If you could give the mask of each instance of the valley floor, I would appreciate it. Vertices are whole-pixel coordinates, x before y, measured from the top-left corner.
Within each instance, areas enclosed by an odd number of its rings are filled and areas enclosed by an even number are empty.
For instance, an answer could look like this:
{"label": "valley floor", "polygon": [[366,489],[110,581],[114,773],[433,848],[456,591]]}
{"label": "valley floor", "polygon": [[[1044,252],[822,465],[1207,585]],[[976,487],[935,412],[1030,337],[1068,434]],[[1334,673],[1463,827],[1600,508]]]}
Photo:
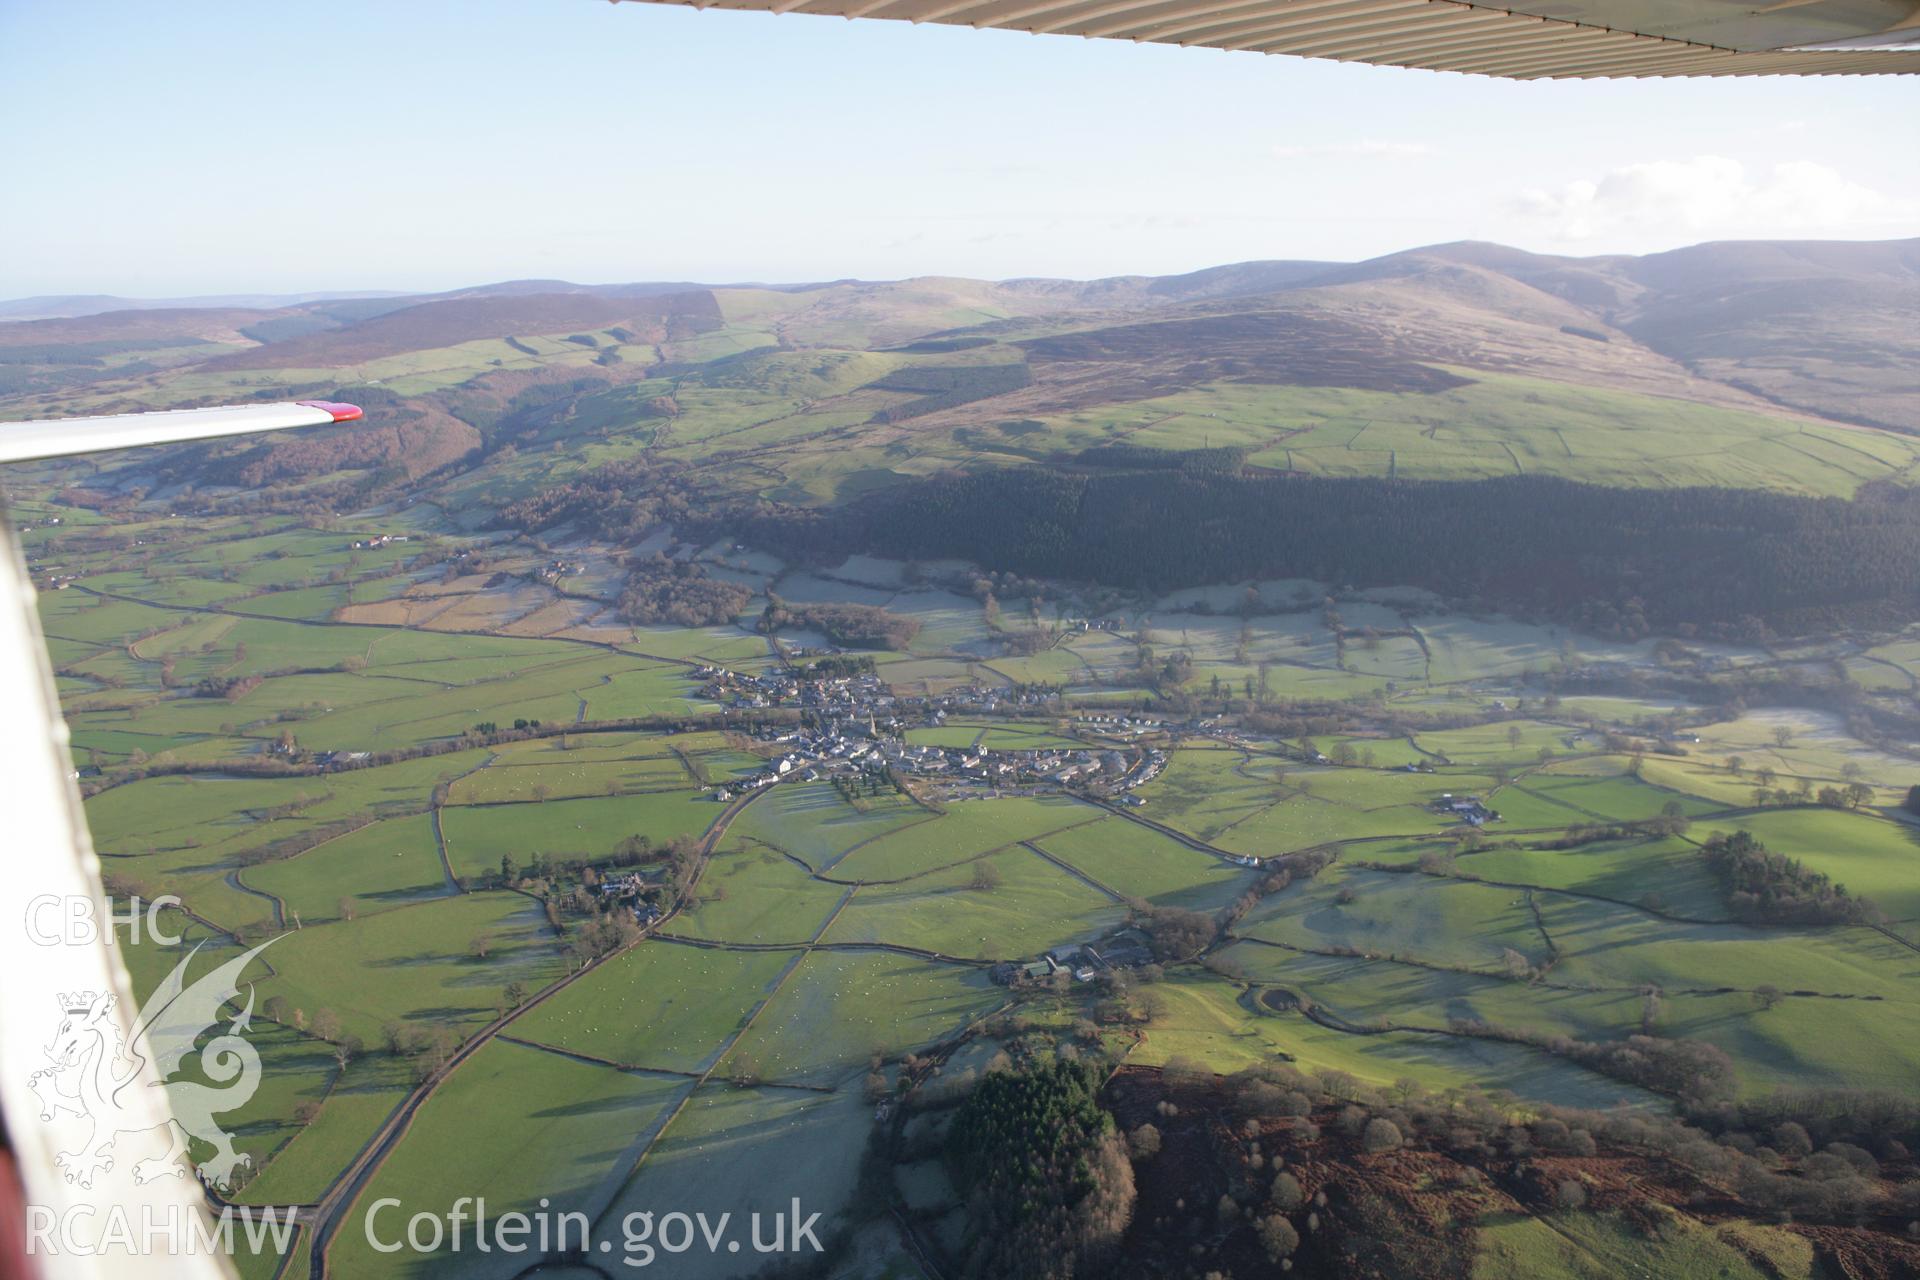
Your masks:
{"label": "valley floor", "polygon": [[[359,1227],[368,1206],[387,1194],[435,1212],[470,1194],[500,1213],[548,1201],[610,1231],[640,1208],[768,1213],[796,1194],[853,1233],[836,1274],[916,1275],[907,1239],[861,1208],[860,1167],[879,1101],[935,1063],[957,1081],[1036,1029],[1140,1067],[1187,1061],[1224,1073],[1262,1062],[1536,1106],[1670,1110],[1686,1082],[1609,1070],[1595,1047],[1649,1034],[1722,1053],[1729,1097],[1797,1087],[1907,1090],[1920,1071],[1920,829],[1903,807],[1917,757],[1892,725],[1912,701],[1920,644],[1899,635],[1772,650],[1593,637],[1507,619],[1450,615],[1420,593],[1331,594],[1319,583],[1234,584],[1157,600],[1081,598],[1061,587],[988,603],[940,568],[863,559],[807,571],[743,546],[686,549],[751,589],[736,625],[633,628],[614,619],[600,551],[471,537],[423,506],[314,525],[284,516],[120,525],[115,537],[147,540],[139,566],[52,499],[22,508],[43,529],[60,513],[60,584],[41,609],[110,886],[179,896],[212,957],[284,933],[257,979],[267,1080],[235,1131],[255,1170],[242,1202],[303,1206],[306,1224],[290,1256],[247,1259],[248,1275],[394,1275]],[[1846,919],[1769,919],[1739,905],[1702,846],[1741,831],[1862,901]],[[919,624],[900,649],[843,653],[825,634],[755,628],[772,593],[789,603],[869,604]],[[526,1259],[443,1255],[411,1262],[409,1274],[519,1275]],[[1515,1232],[1487,1247],[1526,1251],[1544,1274],[1586,1274]],[[126,949],[143,994],[172,964],[153,947]],[[821,658],[872,660],[870,680],[817,673]],[[685,1274],[742,1275],[739,1259],[686,1257]],[[848,762],[834,743],[859,744],[886,768]],[[1063,781],[1039,765],[1081,760],[1089,771]]]}

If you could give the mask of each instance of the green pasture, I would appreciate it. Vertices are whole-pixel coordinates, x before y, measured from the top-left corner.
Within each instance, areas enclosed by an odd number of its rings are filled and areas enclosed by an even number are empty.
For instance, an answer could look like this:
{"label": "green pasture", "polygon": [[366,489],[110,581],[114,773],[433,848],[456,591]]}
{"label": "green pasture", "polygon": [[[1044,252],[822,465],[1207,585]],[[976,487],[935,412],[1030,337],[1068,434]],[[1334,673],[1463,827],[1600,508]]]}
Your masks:
{"label": "green pasture", "polygon": [[1535,764],[1542,749],[1562,755],[1574,749],[1567,741],[1575,731],[1561,725],[1529,720],[1511,720],[1466,728],[1421,732],[1416,739],[1420,748],[1458,764],[1482,766],[1497,765],[1519,766]]}
{"label": "green pasture", "polygon": [[1123,922],[1126,907],[1026,848],[1018,846],[971,863],[942,869],[899,884],[874,884],[858,889],[824,936],[827,943],[882,942],[910,946],[969,959],[1011,960],[1031,957],[1063,942],[1089,938]]}
{"label": "green pasture", "polygon": [[1548,948],[1535,923],[1525,892],[1412,873],[1391,873],[1335,867],[1306,884],[1266,899],[1243,922],[1238,931],[1247,936],[1310,950],[1338,950],[1489,971],[1497,969],[1506,950],[1512,949],[1538,965],[1549,958]]}
{"label": "green pasture", "polygon": [[982,969],[936,964],[890,953],[810,951],[720,1065],[722,1072],[753,1074],[770,1082],[834,1085],[865,1069],[870,1056],[914,1050],[950,1036],[1003,1002],[1006,992],[993,986]]}
{"label": "green pasture", "polygon": [[602,761],[577,761],[564,755],[522,753],[517,757],[500,758],[455,783],[449,793],[449,803],[483,805],[571,798],[616,796],[626,793],[690,790],[691,779],[683,766],[672,756]]}
{"label": "green pasture", "polygon": [[[246,1034],[262,1059],[258,1087],[239,1107],[221,1113],[220,1123],[233,1138],[236,1149],[249,1155],[256,1169],[264,1165],[302,1131],[295,1112],[303,1104],[323,1100],[338,1069],[326,1045],[293,1029],[265,1021],[257,1007]],[[223,1082],[212,1080],[204,1073],[202,1058],[192,1054],[182,1062],[177,1079],[218,1086]],[[166,1147],[164,1141],[154,1141],[150,1152],[125,1148],[130,1159],[159,1154]],[[196,1159],[210,1153],[207,1148],[197,1146],[190,1152]],[[191,973],[196,977],[203,970],[197,961]]]}
{"label": "green pasture", "polygon": [[1304,1070],[1321,1073],[1344,1071],[1381,1088],[1409,1078],[1432,1090],[1500,1088],[1526,1099],[1562,1105],[1646,1104],[1651,1100],[1641,1091],[1609,1081],[1545,1053],[1520,1046],[1428,1034],[1395,1032],[1359,1035],[1325,1028],[1296,1013],[1274,1014],[1255,1011],[1251,996],[1209,975],[1181,973],[1153,987],[1165,1007],[1127,1061],[1158,1066],[1177,1056],[1202,1062],[1223,1073],[1283,1057]]}
{"label": "green pasture", "polygon": [[1908,921],[1920,916],[1920,827],[1865,814],[1818,808],[1808,808],[1746,814],[1737,817],[1701,821],[1691,834],[1700,839],[1713,830],[1747,830],[1775,853],[1786,855],[1846,886],[1855,895],[1869,898],[1894,920]]}
{"label": "green pasture", "polygon": [[503,856],[510,856],[523,871],[536,853],[559,859],[603,860],[612,857],[623,839],[642,834],[659,846],[679,836],[700,834],[719,817],[723,808],[709,796],[688,789],[652,793],[532,802],[449,806],[439,813],[449,860],[456,876],[479,877],[497,873]]}
{"label": "green pasture", "polygon": [[1726,920],[1726,892],[1693,843],[1678,837],[1597,842],[1563,850],[1491,848],[1458,856],[1458,874],[1482,879],[1590,894],[1632,903],[1657,905],[1661,910],[1697,919]]}
{"label": "green pasture", "polygon": [[[805,1214],[822,1213],[816,1232],[825,1240],[856,1192],[861,1157],[873,1124],[873,1109],[853,1086],[830,1093],[771,1088],[737,1088],[715,1082],[697,1089],[602,1216],[602,1230],[616,1226],[629,1213],[675,1204],[703,1207],[710,1220],[731,1212],[735,1232],[745,1232],[752,1215],[758,1213],[770,1238],[773,1218],[788,1214],[797,1195]],[[729,1280],[743,1273],[738,1257],[696,1250],[674,1258],[674,1274],[696,1280]]]}
{"label": "green pasture", "polygon": [[293,858],[247,868],[238,874],[247,886],[282,899],[289,919],[315,924],[339,918],[344,905],[356,914],[389,909],[448,892],[430,814],[422,814],[378,822],[317,846]]}
{"label": "green pasture", "polygon": [[1033,842],[1050,854],[1124,896],[1164,906],[1179,906],[1194,909],[1218,909],[1245,890],[1249,873],[1192,848],[1148,826],[1120,817],[1112,817],[1041,837]]}
{"label": "green pasture", "polygon": [[[421,1108],[405,1135],[346,1212],[353,1229],[337,1233],[329,1250],[330,1273],[350,1277],[391,1275],[391,1257],[371,1249],[365,1217],[381,1198],[399,1199],[371,1221],[372,1234],[383,1240],[402,1238],[408,1216],[419,1211],[444,1216],[460,1197],[486,1197],[490,1215],[537,1210],[544,1201],[550,1213],[583,1212],[591,1217],[610,1200],[646,1142],[691,1086],[684,1078],[617,1071],[530,1046],[495,1039],[464,1063]],[[410,1275],[511,1276],[526,1266],[525,1255],[481,1255],[470,1249],[461,1253],[444,1252],[412,1264]]]}
{"label": "green pasture", "polygon": [[696,900],[666,926],[669,932],[696,938],[752,943],[799,943],[811,940],[847,895],[846,887],[813,879],[805,869],[769,846],[753,842],[730,843],[709,860],[696,891]]}
{"label": "green pasture", "polygon": [[935,821],[909,825],[852,848],[820,869],[830,870],[836,879],[878,882],[900,880],[925,874],[1025,840],[1098,819],[1101,811],[1062,795],[954,801]]}
{"label": "green pasture", "polygon": [[[1617,1212],[1566,1212],[1493,1215],[1477,1224],[1471,1280],[1597,1280],[1601,1277],[1634,1274],[1654,1275],[1679,1280],[1808,1280],[1819,1274],[1813,1267],[1811,1245],[1782,1228],[1737,1224],[1743,1232],[1753,1232],[1759,1240],[1734,1235],[1733,1224],[1717,1227],[1661,1205],[1655,1211],[1657,1225],[1652,1229]],[[1772,1259],[1780,1252],[1805,1252],[1805,1266],[1784,1268]]]}
{"label": "green pasture", "polygon": [[661,942],[638,946],[609,960],[514,1022],[511,1034],[575,1053],[619,1064],[682,1072],[706,1071],[798,957],[785,952],[733,952]]}
{"label": "green pasture", "polygon": [[408,1094],[410,1087],[402,1062],[378,1053],[362,1055],[330,1081],[317,1115],[290,1137],[256,1178],[247,1185],[239,1199],[254,1204],[313,1203],[323,1196],[343,1170],[356,1158]]}
{"label": "green pasture", "polygon": [[1639,1030],[1642,1005],[1640,993],[1629,990],[1592,991],[1534,984],[1523,976],[1510,976],[1494,966],[1470,972],[1440,967],[1412,956],[1306,954],[1248,939],[1234,943],[1224,954],[1248,981],[1282,988],[1311,999],[1320,1014],[1338,1019],[1346,1034],[1365,1035],[1387,1027],[1406,1032],[1447,1030],[1454,1021],[1481,1021],[1538,1035],[1606,1039]]}
{"label": "green pasture", "polygon": [[1678,804],[1683,814],[1691,818],[1714,812],[1719,807],[1710,802],[1662,788],[1649,780],[1625,774],[1590,776],[1549,771],[1529,773],[1522,779],[1499,790],[1490,800],[1509,827],[1553,826],[1579,823],[1636,821],[1660,816],[1669,804]]}
{"label": "green pasture", "polygon": [[[380,1043],[385,1024],[399,1022],[421,1027],[444,1023],[469,1031],[494,1017],[503,989],[515,980],[532,990],[545,985],[565,971],[552,933],[536,903],[516,893],[490,892],[432,901],[284,934],[263,957],[277,972],[258,984],[263,998],[278,995],[311,1017],[324,1007],[337,1014],[345,1030],[371,1046]],[[485,959],[474,954],[476,939],[489,940]]]}

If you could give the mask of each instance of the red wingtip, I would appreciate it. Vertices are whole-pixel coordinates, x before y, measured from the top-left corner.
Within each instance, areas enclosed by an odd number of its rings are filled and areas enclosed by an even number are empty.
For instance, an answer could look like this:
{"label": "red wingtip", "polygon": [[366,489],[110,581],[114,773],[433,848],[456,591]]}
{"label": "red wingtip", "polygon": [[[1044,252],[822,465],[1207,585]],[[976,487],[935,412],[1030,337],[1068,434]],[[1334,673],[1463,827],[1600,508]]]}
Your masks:
{"label": "red wingtip", "polygon": [[326,411],[331,414],[334,422],[346,422],[360,419],[363,415],[362,409],[358,406],[346,403],[320,400],[295,402],[302,405]]}

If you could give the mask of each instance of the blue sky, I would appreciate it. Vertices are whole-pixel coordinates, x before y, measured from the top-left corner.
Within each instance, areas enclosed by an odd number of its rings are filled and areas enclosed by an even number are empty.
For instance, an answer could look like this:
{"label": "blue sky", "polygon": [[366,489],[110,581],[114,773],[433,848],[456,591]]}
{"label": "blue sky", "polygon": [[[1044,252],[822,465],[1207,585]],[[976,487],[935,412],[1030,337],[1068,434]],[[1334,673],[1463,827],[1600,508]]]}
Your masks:
{"label": "blue sky", "polygon": [[1899,79],[1531,83],[1061,37],[579,0],[210,0],[175,6],[144,0],[0,0],[0,124],[9,140],[0,218],[0,296],[91,291],[143,296],[319,289],[431,289],[509,278],[750,280],[1163,273],[1252,258],[1357,258],[1446,239],[1491,239],[1553,253],[1641,252],[1717,238],[1764,236],[1873,238],[1920,235],[1920,151],[1902,144],[1915,86]]}

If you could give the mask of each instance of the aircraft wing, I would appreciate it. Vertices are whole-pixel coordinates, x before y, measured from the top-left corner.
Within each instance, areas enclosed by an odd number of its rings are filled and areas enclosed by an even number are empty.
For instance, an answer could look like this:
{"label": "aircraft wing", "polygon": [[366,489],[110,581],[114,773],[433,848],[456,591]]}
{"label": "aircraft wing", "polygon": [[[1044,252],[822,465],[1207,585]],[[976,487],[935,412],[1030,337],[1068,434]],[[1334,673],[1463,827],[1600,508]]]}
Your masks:
{"label": "aircraft wing", "polygon": [[155,444],[170,443],[358,420],[363,410],[351,404],[315,400],[295,402],[213,407],[104,416],[0,422],[0,463],[11,463]]}
{"label": "aircraft wing", "polygon": [[1497,5],[1450,0],[647,0],[738,10],[876,18],[1281,54],[1524,79],[1694,76],[1920,74],[1920,0],[1505,0]]}
{"label": "aircraft wing", "polygon": [[[70,747],[34,602],[34,590],[0,501],[0,777],[6,778],[6,841],[15,856],[0,881],[0,1107],[0,1121],[20,1182],[0,1178],[0,1276],[36,1276],[43,1280],[220,1280],[230,1270],[210,1254],[146,1254],[110,1245],[97,1255],[65,1248],[18,1257],[16,1226],[39,1214],[62,1225],[72,1221],[82,1247],[96,1241],[110,1210],[119,1209],[134,1223],[200,1212],[206,1201],[195,1182],[164,1177],[136,1186],[129,1171],[156,1130],[130,1131],[116,1150],[123,1156],[89,1188],[67,1182],[57,1161],[72,1133],[42,1122],[43,1097],[30,1086],[51,1065],[44,1049],[75,992],[116,993],[112,1015],[130,1045],[135,1004],[124,964],[109,936],[69,928],[72,903],[102,903],[101,868],[84,818]],[[363,415],[357,406],[313,401],[0,424],[0,461],[10,462],[356,420]],[[143,1087],[123,1092],[131,1122],[157,1127],[169,1117],[165,1089]],[[103,914],[97,905],[90,915],[97,926]],[[152,1083],[152,1063],[139,1082]]]}

